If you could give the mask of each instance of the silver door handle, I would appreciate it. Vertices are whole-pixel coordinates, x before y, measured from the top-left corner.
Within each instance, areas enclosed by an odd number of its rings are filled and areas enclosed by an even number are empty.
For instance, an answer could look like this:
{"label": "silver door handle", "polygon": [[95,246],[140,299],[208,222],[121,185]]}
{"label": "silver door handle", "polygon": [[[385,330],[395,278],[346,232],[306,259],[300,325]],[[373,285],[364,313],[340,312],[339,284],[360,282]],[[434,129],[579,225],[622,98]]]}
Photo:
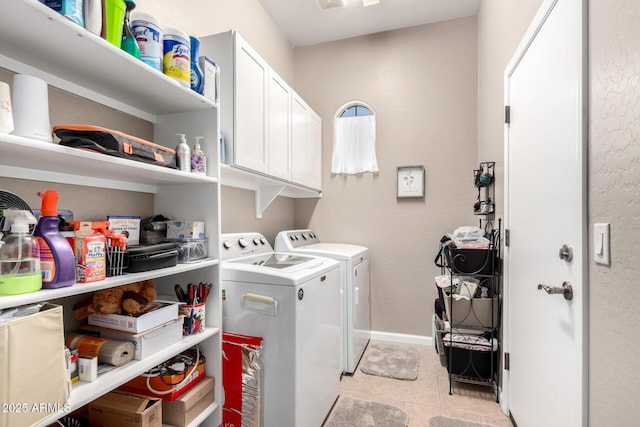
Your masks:
{"label": "silver door handle", "polygon": [[573,296],[573,292],[571,284],[568,282],[563,282],[562,287],[552,287],[542,284],[538,284],[538,290],[543,289],[546,293],[551,295],[556,294],[562,294],[566,300],[572,300]]}

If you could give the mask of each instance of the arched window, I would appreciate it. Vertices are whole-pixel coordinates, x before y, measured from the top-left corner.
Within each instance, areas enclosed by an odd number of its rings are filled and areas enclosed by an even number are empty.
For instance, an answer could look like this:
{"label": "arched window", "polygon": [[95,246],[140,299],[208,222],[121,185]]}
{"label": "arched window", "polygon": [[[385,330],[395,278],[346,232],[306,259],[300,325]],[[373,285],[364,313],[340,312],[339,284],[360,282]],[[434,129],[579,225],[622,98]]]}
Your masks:
{"label": "arched window", "polygon": [[346,104],[339,109],[334,119],[334,145],[332,159],[332,173],[356,174],[364,172],[378,172],[378,166],[375,151],[376,129],[375,113],[372,108],[361,102],[357,101]]}

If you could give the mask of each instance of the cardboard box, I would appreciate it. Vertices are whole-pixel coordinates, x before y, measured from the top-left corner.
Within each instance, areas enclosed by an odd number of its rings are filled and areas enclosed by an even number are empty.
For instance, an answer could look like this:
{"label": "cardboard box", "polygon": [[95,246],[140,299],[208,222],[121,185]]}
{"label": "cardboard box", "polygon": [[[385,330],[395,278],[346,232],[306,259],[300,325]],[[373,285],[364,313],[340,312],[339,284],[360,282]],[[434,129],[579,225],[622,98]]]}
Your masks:
{"label": "cardboard box", "polygon": [[134,359],[140,360],[161,350],[172,344],[181,340],[183,331],[183,322],[181,317],[173,320],[141,333],[136,333],[126,332],[109,328],[90,325],[82,326],[79,330],[80,333],[94,336],[122,341],[132,342],[135,347],[135,354]]}
{"label": "cardboard box", "polygon": [[178,309],[179,304],[173,302],[157,301],[152,302],[156,308],[137,317],[117,314],[92,314],[88,316],[88,321],[89,325],[100,326],[127,332],[137,333],[147,331],[158,326],[179,318]]}
{"label": "cardboard box", "polygon": [[187,239],[205,239],[205,223],[202,221],[195,221],[189,220],[187,221],[167,221],[167,228],[166,239],[178,239],[182,240]]}
{"label": "cardboard box", "polygon": [[214,402],[214,378],[210,377],[204,377],[201,381],[179,398],[172,402],[163,402],[162,411],[163,423],[172,425],[176,427],[184,427],[188,425],[205,409]]}
{"label": "cardboard box", "polygon": [[140,224],[141,220],[140,216],[116,216],[110,215],[106,217],[109,222],[109,229],[126,235],[128,240],[127,245],[140,245]]}
{"label": "cardboard box", "polygon": [[219,87],[219,69],[213,60],[205,56],[201,56],[198,60],[201,69],[204,76],[204,88],[203,95],[212,101],[218,103],[220,90]]}
{"label": "cardboard box", "polygon": [[[0,399],[6,410],[0,412],[0,426],[18,426],[35,424],[52,413],[64,410],[69,391],[69,379],[66,368],[66,360],[64,342],[63,311],[61,306],[47,304],[38,312],[0,325],[0,364],[2,371],[0,378]],[[40,404],[45,404],[44,409]]]}
{"label": "cardboard box", "polygon": [[145,397],[129,395],[116,392],[110,392],[95,400],[89,403],[88,407],[89,413],[89,422],[92,427],[110,427],[114,426],[123,427],[162,427],[162,400]]}

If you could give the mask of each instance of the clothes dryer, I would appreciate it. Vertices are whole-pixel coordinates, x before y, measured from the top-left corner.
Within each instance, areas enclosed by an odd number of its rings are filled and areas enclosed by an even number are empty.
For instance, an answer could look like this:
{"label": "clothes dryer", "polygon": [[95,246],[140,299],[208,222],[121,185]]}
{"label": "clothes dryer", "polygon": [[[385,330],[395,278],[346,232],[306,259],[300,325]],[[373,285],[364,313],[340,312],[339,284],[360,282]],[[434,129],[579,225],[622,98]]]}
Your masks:
{"label": "clothes dryer", "polygon": [[305,255],[275,253],[265,237],[258,233],[221,234],[221,287],[223,291],[223,331],[263,337],[264,349],[261,356],[262,366],[262,426],[267,426],[320,427],[339,394],[341,369],[340,360],[340,265],[336,260]]}
{"label": "clothes dryer", "polygon": [[326,257],[339,261],[341,266],[341,324],[342,346],[342,362],[343,372],[347,374],[353,374],[370,339],[371,334],[370,319],[370,285],[369,252],[367,247],[343,243],[327,243],[321,242],[316,233],[309,229],[281,231],[276,237],[274,246],[277,252],[283,252]]}

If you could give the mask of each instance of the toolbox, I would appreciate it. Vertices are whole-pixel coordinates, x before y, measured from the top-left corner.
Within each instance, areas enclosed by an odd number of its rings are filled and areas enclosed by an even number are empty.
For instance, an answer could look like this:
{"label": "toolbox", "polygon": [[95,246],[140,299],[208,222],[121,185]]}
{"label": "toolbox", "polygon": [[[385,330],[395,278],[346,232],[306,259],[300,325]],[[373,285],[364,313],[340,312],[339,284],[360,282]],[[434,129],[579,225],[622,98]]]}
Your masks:
{"label": "toolbox", "polygon": [[178,262],[178,244],[174,243],[160,243],[159,244],[132,246],[128,247],[125,253],[125,258],[126,272],[131,273],[141,272],[158,269],[176,266]]}

